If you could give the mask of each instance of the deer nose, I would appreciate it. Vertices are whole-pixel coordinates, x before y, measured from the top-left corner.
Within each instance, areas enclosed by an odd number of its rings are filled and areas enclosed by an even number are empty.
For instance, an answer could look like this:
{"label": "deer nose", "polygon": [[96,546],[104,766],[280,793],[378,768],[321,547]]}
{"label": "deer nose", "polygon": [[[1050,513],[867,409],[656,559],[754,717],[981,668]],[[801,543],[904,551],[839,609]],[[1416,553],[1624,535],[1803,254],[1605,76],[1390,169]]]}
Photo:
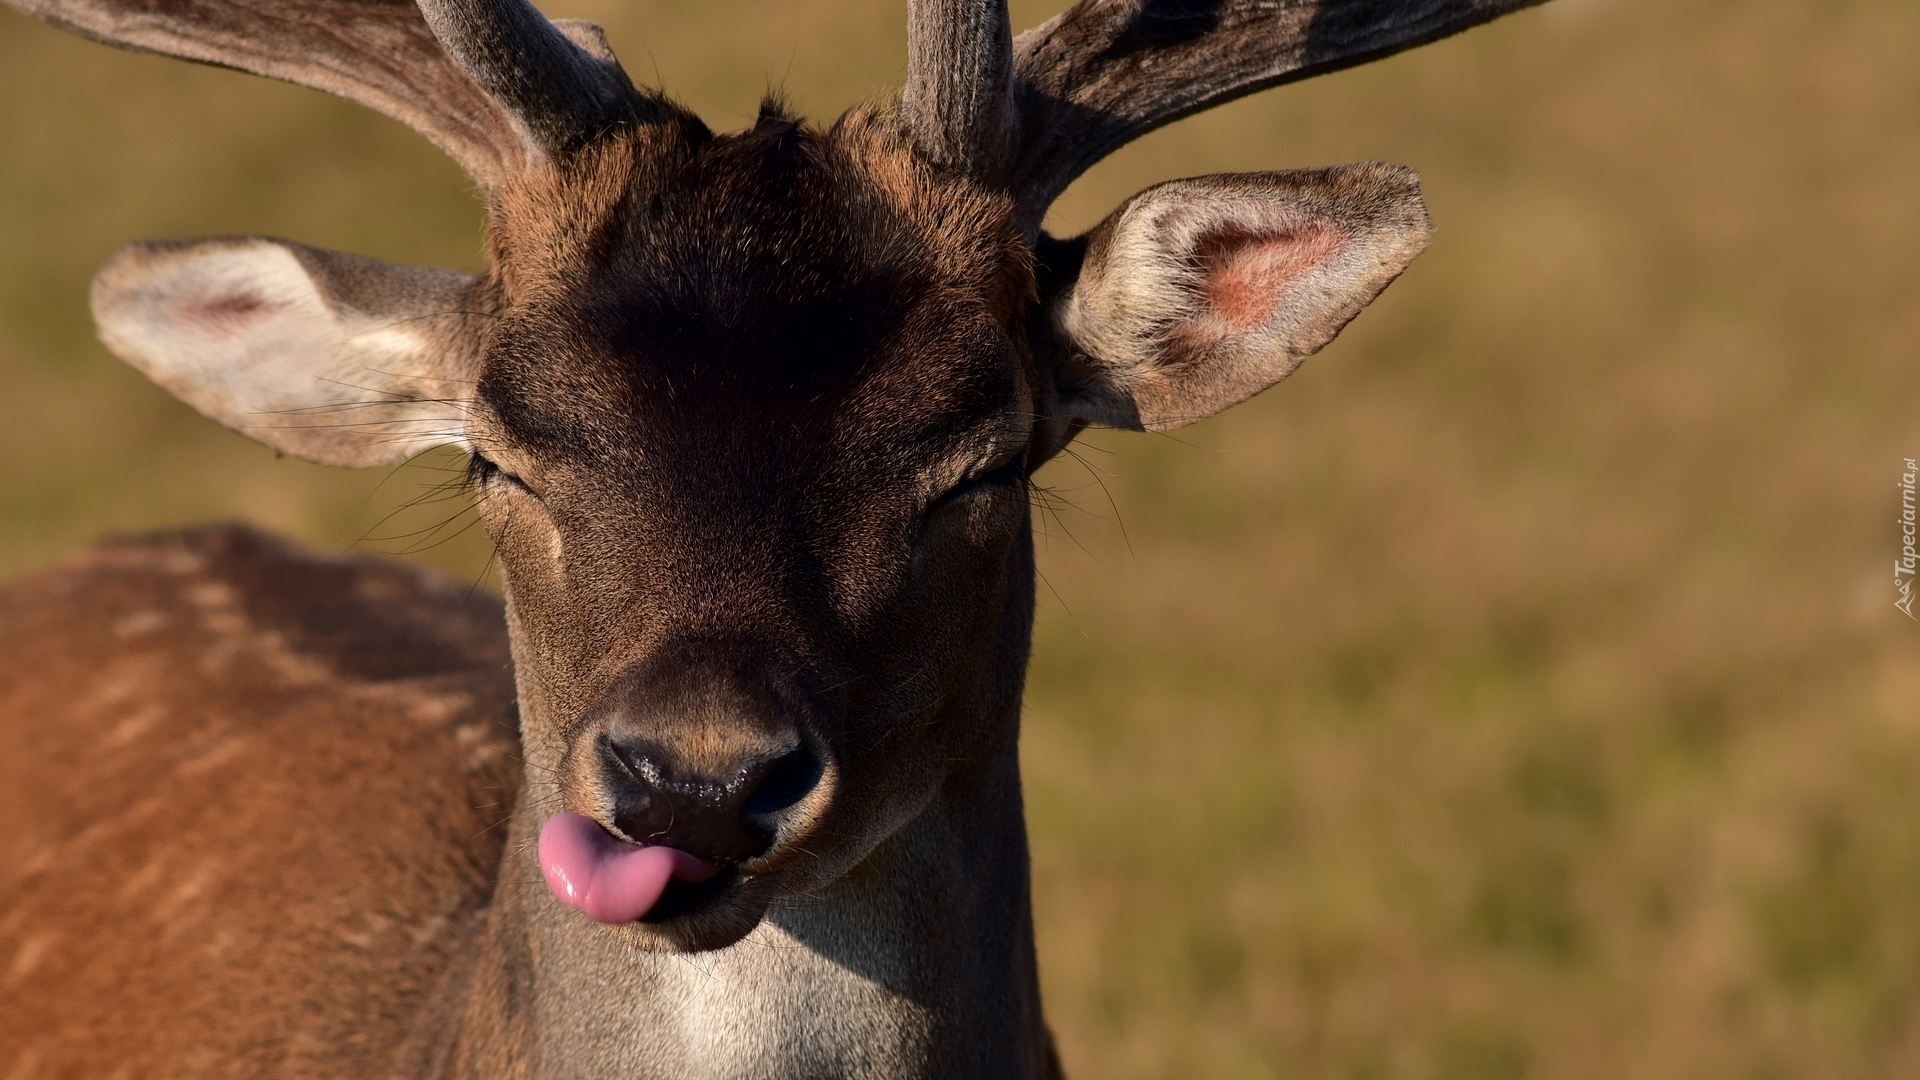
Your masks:
{"label": "deer nose", "polygon": [[639,844],[670,846],[712,862],[737,863],[763,855],[770,849],[788,812],[816,787],[824,771],[819,757],[802,742],[742,757],[720,768],[684,769],[665,748],[640,738],[609,738],[608,750],[616,766],[614,827]]}

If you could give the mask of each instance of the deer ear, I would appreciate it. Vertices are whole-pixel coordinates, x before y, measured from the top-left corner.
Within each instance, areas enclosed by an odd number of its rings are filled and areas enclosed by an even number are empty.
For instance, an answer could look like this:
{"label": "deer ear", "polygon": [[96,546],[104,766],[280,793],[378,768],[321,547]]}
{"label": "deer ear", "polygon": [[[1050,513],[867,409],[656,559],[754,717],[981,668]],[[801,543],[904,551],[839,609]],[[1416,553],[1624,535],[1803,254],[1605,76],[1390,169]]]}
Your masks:
{"label": "deer ear", "polygon": [[287,454],[324,464],[354,467],[397,463],[434,446],[464,442],[465,408],[477,375],[483,329],[473,313],[478,278],[449,271],[399,266],[268,239],[219,239],[195,242],[134,244],[118,252],[94,280],[93,310],[102,339],[111,350],[179,398],[227,427]]}
{"label": "deer ear", "polygon": [[1061,259],[1041,254],[1055,278],[1073,275],[1050,294],[1048,312],[1056,343],[1056,408],[1061,421],[1160,431],[1207,417],[1274,385],[1329,341],[1425,247],[1430,231],[1416,176],[1410,169],[1374,163],[1323,170],[1223,175],[1169,182],[1139,193],[1083,239],[1060,245]]}

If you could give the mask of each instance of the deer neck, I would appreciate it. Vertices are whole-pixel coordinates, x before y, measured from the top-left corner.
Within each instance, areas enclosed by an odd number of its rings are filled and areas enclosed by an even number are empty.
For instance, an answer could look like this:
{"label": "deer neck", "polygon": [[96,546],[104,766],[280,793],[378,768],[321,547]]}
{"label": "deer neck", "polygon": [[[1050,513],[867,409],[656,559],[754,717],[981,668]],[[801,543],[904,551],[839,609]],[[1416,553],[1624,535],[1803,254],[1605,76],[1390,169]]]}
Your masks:
{"label": "deer neck", "polygon": [[536,861],[540,784],[525,784],[511,824],[496,892],[457,1011],[465,1014],[451,1045],[450,1073],[466,1076],[709,1078],[756,1077],[1023,1077],[1043,1074],[1048,1042],[1040,1015],[1032,933],[1027,849],[1015,740],[1011,736],[987,760],[946,783],[931,804],[849,873],[815,894],[777,901],[758,930],[732,947],[695,954],[637,952],[546,895]]}

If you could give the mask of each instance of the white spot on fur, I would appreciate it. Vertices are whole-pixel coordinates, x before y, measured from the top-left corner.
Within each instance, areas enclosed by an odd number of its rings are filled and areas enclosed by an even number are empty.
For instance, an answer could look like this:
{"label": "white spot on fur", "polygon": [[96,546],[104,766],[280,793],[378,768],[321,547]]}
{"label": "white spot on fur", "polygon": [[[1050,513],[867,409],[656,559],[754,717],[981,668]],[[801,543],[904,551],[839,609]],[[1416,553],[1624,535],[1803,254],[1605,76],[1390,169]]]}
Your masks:
{"label": "white spot on fur", "polygon": [[222,674],[232,663],[243,649],[243,643],[235,638],[226,638],[217,642],[202,653],[200,663],[201,671],[209,676]]}
{"label": "white spot on fur", "polygon": [[250,740],[244,736],[232,736],[221,741],[208,750],[180,764],[176,770],[183,776],[196,776],[210,772],[232,761],[244,753],[249,747]]}
{"label": "white spot on fur", "polygon": [[257,645],[262,650],[262,660],[285,682],[294,686],[310,686],[317,685],[331,678],[331,673],[324,665],[287,647],[284,637],[276,632],[262,635],[257,639]]}
{"label": "white spot on fur", "polygon": [[437,726],[445,723],[467,707],[469,703],[466,698],[433,695],[420,697],[409,703],[406,708],[407,716],[419,724]]}
{"label": "white spot on fur", "polygon": [[7,1073],[6,1080],[27,1080],[38,1072],[40,1053],[37,1047],[29,1047],[22,1051],[15,1061],[13,1068]]}
{"label": "white spot on fur", "polygon": [[120,890],[120,895],[126,899],[136,899],[155,890],[164,875],[166,864],[164,858],[153,858],[126,879]]}
{"label": "white spot on fur", "polygon": [[156,549],[148,547],[108,547],[98,549],[88,560],[104,568],[149,571],[157,571],[173,576],[184,576],[201,572],[207,567],[206,559],[197,553],[176,549]]}
{"label": "white spot on fur", "polygon": [[349,946],[362,949],[373,949],[392,928],[392,920],[379,914],[370,914],[364,920],[364,928],[359,930],[343,929],[339,935],[340,939]]}
{"label": "white spot on fur", "polygon": [[216,581],[204,581],[185,590],[184,597],[193,605],[207,611],[231,609],[238,606],[240,597],[236,590],[224,583]]}
{"label": "white spot on fur", "polygon": [[237,636],[248,632],[248,623],[244,617],[234,612],[221,610],[211,612],[203,616],[200,621],[203,628],[208,632],[216,635]]}
{"label": "white spot on fur", "polygon": [[124,639],[142,636],[163,628],[169,623],[169,618],[165,612],[155,609],[151,609],[130,614],[114,622],[110,628],[111,633],[116,637]]}
{"label": "white spot on fur", "polygon": [[152,684],[163,668],[163,658],[152,655],[136,655],[118,658],[98,677],[93,692],[79,701],[79,712],[90,714],[111,709],[133,698],[149,696]]}
{"label": "white spot on fur", "polygon": [[131,713],[115,724],[106,737],[104,745],[108,748],[118,748],[136,740],[153,728],[155,724],[166,716],[169,710],[165,704],[158,702],[148,702]]}
{"label": "white spot on fur", "polygon": [[171,930],[181,928],[177,916],[187,907],[207,892],[219,875],[220,867],[213,860],[205,860],[183,881],[170,892],[159,898],[149,911],[154,920]]}
{"label": "white spot on fur", "polygon": [[19,875],[23,878],[34,876],[44,871],[52,865],[56,857],[58,850],[55,846],[43,846],[19,864]]}
{"label": "white spot on fur", "polygon": [[430,917],[415,927],[410,936],[415,947],[424,945],[443,934],[449,925],[449,921],[444,914],[438,914]]}
{"label": "white spot on fur", "polygon": [[46,956],[54,941],[54,935],[50,933],[43,933],[27,938],[16,952],[9,969],[9,981],[17,982],[32,974]]}

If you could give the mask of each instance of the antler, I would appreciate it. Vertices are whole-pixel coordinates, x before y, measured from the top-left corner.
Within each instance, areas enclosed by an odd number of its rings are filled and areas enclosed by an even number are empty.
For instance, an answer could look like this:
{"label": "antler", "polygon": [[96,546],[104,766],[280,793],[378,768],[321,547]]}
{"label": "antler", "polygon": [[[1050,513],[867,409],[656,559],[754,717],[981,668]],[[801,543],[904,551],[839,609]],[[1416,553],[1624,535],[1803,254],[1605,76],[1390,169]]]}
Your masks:
{"label": "antler", "polygon": [[635,93],[591,23],[551,24],[525,0],[427,0],[428,15],[406,0],[4,0],[37,18],[101,43],[225,66],[318,89],[364,104],[421,132],[461,163],[483,186],[494,187],[541,158],[566,150],[605,124],[646,114],[646,102]]}
{"label": "antler", "polygon": [[1010,23],[1005,0],[910,0],[908,25],[909,55],[907,82],[902,102],[903,123],[916,145],[934,162],[972,176],[993,178],[1001,167],[1007,150],[1012,53]]}
{"label": "antler", "polygon": [[452,60],[515,120],[530,148],[545,157],[573,150],[603,128],[653,112],[624,74],[597,24],[569,20],[562,26],[551,22],[526,0],[418,0],[421,14]]}
{"label": "antler", "polygon": [[1081,173],[1125,143],[1164,124],[1255,91],[1369,61],[1452,34],[1544,0],[1081,0],[1073,8],[1015,40],[1013,105],[1017,119],[1009,177],[1034,228],[1048,206]]}

